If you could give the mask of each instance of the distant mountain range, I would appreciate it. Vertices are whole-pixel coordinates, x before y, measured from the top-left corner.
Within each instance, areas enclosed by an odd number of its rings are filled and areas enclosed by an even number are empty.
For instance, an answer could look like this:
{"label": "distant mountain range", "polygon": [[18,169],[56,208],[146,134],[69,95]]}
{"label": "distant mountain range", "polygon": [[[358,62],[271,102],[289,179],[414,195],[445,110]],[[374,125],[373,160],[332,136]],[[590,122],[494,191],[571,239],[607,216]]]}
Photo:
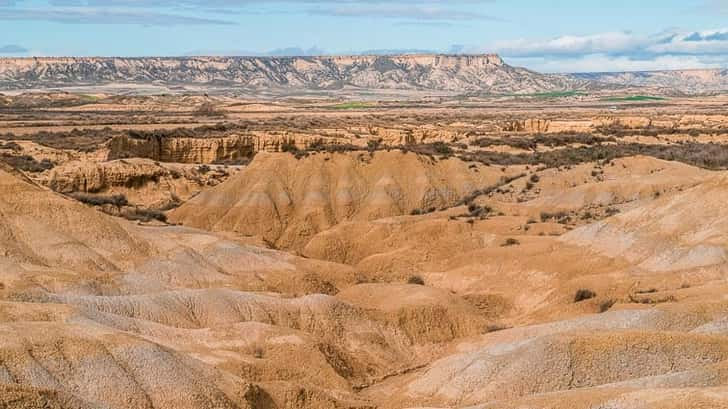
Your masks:
{"label": "distant mountain range", "polygon": [[106,57],[30,58],[0,58],[0,90],[14,90],[112,84],[154,84],[166,86],[188,86],[192,85],[222,87],[257,92],[335,91],[345,89],[374,90],[418,90],[463,93],[523,94],[555,91],[612,89],[627,86],[645,86],[669,88],[684,92],[701,92],[728,89],[728,75],[725,70],[712,70],[641,73],[567,74],[544,74],[508,65],[498,55],[430,55],[298,57],[167,57],[121,58]]}
{"label": "distant mountain range", "polygon": [[571,74],[574,78],[627,87],[651,87],[690,93],[700,93],[722,91],[728,90],[728,69],[696,69],[694,70],[654,71],[632,72],[598,73]]}
{"label": "distant mountain range", "polygon": [[15,89],[107,84],[112,83],[158,83],[166,85],[187,85],[191,84],[225,86],[255,90],[336,90],[349,87],[354,88],[380,90],[432,90],[458,93],[477,92],[506,93],[523,93],[585,88],[591,81],[559,75],[547,75],[506,65],[498,55],[402,55],[396,56],[277,57],[196,57],[174,58],[16,58],[0,59],[0,89]]}

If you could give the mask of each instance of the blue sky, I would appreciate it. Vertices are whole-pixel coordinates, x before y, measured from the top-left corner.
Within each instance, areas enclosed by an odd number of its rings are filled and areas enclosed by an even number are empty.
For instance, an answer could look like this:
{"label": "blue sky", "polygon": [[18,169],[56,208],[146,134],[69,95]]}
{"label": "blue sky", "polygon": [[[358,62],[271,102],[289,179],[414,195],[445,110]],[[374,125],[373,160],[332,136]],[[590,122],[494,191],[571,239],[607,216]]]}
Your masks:
{"label": "blue sky", "polygon": [[498,52],[510,63],[548,72],[605,71],[718,67],[728,67],[728,0],[612,0],[608,1],[538,0],[287,0],[0,0],[0,56],[57,55],[102,56],[129,56],[326,54],[430,51],[435,52]]}

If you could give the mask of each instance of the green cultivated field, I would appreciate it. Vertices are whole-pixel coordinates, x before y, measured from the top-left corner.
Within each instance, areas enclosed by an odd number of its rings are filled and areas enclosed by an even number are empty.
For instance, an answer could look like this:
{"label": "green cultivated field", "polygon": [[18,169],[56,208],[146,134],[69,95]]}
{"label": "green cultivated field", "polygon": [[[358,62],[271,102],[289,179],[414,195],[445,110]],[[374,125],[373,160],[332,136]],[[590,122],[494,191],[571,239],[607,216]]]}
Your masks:
{"label": "green cultivated field", "polygon": [[612,97],[603,99],[604,101],[615,102],[634,102],[655,101],[661,101],[666,100],[666,98],[654,96],[640,95],[632,95],[634,96],[616,97]]}
{"label": "green cultivated field", "polygon": [[329,107],[330,109],[343,110],[367,109],[375,107],[372,104],[364,102],[348,102],[343,104],[334,105]]}

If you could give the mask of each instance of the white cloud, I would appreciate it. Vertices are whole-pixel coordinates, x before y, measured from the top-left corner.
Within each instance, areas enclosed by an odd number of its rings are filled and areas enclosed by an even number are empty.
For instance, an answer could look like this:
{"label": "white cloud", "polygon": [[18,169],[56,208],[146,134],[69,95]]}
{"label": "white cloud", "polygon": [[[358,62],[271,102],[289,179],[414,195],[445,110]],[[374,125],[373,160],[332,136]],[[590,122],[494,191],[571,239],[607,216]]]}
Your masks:
{"label": "white cloud", "polygon": [[557,56],[580,55],[600,53],[619,53],[644,47],[647,43],[646,39],[641,38],[625,32],[610,32],[592,35],[580,36],[568,35],[546,40],[530,40],[524,39],[497,41],[487,46],[489,50],[508,56],[518,57],[541,56]]}
{"label": "white cloud", "polygon": [[728,29],[721,29],[675,34],[665,41],[650,44],[647,48],[648,51],[655,54],[687,54],[691,55],[712,54],[724,54],[728,53]]}
{"label": "white cloud", "polygon": [[648,36],[635,34],[628,32],[610,32],[579,36],[571,35],[562,36],[546,40],[534,40],[524,39],[500,41],[495,41],[482,48],[513,57],[568,56],[582,56],[592,54],[598,54],[638,56],[657,56],[671,54],[686,54],[690,55],[713,54],[723,54],[728,53],[728,29],[687,32],[667,32]]}
{"label": "white cloud", "polygon": [[586,56],[563,58],[541,58],[537,57],[523,58],[506,58],[507,63],[518,66],[525,66],[536,71],[548,73],[600,72],[643,71],[674,70],[686,69],[717,68],[725,67],[728,62],[728,58],[707,60],[697,56],[663,56],[644,60],[634,59],[627,56],[612,56],[601,54],[592,54]]}
{"label": "white cloud", "polygon": [[233,23],[224,20],[174,14],[162,13],[140,10],[110,8],[70,7],[59,8],[55,7],[37,8],[26,8],[0,7],[0,21],[48,21],[69,24],[128,24],[151,25],[228,25]]}
{"label": "white cloud", "polygon": [[498,18],[477,12],[472,12],[440,7],[424,6],[415,6],[409,5],[407,6],[403,5],[370,5],[344,6],[329,8],[319,8],[310,10],[311,14],[341,17],[361,17],[384,18],[393,18],[398,19],[446,21],[479,20],[501,21]]}
{"label": "white cloud", "polygon": [[[495,0],[49,0],[44,4],[32,2],[28,0],[0,0],[0,20],[41,20],[75,24],[92,23],[118,24],[173,25],[195,25],[232,24],[228,19],[230,14],[245,13],[261,14],[280,13],[310,14],[337,17],[362,17],[384,19],[394,19],[417,22],[479,20],[499,21],[499,19],[484,13],[463,9],[463,5],[482,5]],[[301,9],[293,10],[290,6],[295,4],[312,6],[310,10]],[[207,18],[200,13],[213,15]]]}
{"label": "white cloud", "polygon": [[642,35],[629,32],[609,32],[586,35],[569,35],[543,40],[519,39],[493,42],[484,46],[473,49],[479,52],[495,52],[500,54],[513,64],[526,66],[533,69],[548,72],[632,71],[728,67],[728,28],[699,31],[671,31],[650,35]]}

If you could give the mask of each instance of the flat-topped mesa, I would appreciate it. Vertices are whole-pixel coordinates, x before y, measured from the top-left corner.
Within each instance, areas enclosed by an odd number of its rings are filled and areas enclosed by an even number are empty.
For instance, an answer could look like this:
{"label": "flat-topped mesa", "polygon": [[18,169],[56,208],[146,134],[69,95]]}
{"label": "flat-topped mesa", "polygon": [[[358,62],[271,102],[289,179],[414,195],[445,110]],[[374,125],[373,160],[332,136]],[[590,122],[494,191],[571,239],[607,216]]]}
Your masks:
{"label": "flat-topped mesa", "polygon": [[548,91],[583,88],[589,81],[571,80],[563,76],[539,74],[525,69],[507,66],[497,54],[462,55],[426,54],[407,54],[403,55],[296,56],[286,57],[150,57],[135,58],[113,57],[49,57],[0,59],[0,89],[16,89],[123,83],[129,84],[214,85],[252,90],[334,90],[352,87],[364,89],[431,90],[455,92],[484,92],[503,93]]}

